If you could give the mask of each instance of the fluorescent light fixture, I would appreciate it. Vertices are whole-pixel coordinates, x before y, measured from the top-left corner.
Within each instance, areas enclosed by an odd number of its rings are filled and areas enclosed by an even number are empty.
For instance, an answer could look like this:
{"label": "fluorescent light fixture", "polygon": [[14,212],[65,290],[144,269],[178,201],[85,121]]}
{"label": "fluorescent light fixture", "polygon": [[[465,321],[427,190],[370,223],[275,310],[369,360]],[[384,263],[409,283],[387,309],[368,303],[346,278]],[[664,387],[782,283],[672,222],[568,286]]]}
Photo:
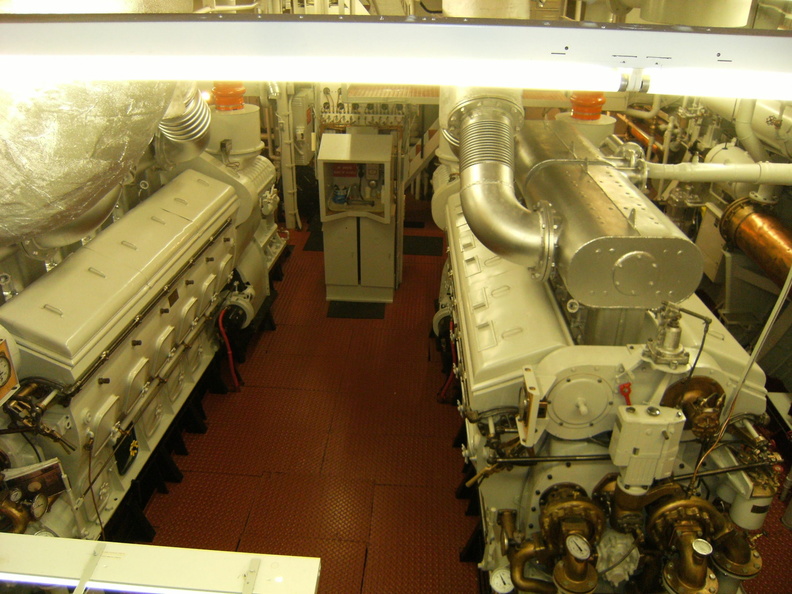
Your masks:
{"label": "fluorescent light fixture", "polygon": [[644,74],[649,78],[649,92],[666,95],[684,95],[708,97],[792,100],[792,73],[719,69],[685,68],[656,68],[644,70]]}
{"label": "fluorescent light fixture", "polygon": [[0,71],[9,89],[21,83],[79,80],[222,80],[475,86],[555,90],[643,90],[648,82],[650,93],[791,99],[792,62],[783,58],[792,54],[792,37],[783,32],[681,28],[566,22],[481,21],[456,19],[281,15],[115,15],[38,16],[0,15]]}
{"label": "fluorescent light fixture", "polygon": [[336,56],[314,57],[286,56],[271,58],[252,56],[239,56],[232,59],[215,56],[140,56],[62,55],[56,56],[24,55],[16,56],[3,67],[3,78],[18,84],[30,85],[78,80],[223,80],[346,83],[433,85],[465,86],[474,81],[477,86],[511,88],[608,91],[619,91],[623,76],[620,69],[574,63],[557,63],[522,60],[468,60],[449,58],[371,58],[363,56]]}
{"label": "fluorescent light fixture", "polygon": [[163,547],[65,538],[50,538],[20,534],[0,533],[0,581],[73,587],[80,591],[80,584],[92,589],[150,594],[186,594],[244,592],[248,594],[316,594],[321,560],[314,558]]}

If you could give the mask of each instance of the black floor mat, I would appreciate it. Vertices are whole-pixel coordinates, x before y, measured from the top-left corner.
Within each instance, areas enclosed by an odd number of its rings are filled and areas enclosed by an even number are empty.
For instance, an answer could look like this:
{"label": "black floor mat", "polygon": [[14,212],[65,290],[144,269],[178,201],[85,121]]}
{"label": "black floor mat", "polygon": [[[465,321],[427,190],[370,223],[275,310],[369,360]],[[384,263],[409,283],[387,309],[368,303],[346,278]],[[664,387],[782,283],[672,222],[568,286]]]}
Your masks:
{"label": "black floor mat", "polygon": [[327,316],[329,318],[366,319],[384,319],[386,303],[352,302],[330,301]]}
{"label": "black floor mat", "polygon": [[306,242],[304,247],[304,251],[314,251],[323,252],[323,233],[320,231],[312,231],[309,236]]}
{"label": "black floor mat", "polygon": [[443,256],[443,237],[414,236],[404,235],[403,251],[404,255]]}

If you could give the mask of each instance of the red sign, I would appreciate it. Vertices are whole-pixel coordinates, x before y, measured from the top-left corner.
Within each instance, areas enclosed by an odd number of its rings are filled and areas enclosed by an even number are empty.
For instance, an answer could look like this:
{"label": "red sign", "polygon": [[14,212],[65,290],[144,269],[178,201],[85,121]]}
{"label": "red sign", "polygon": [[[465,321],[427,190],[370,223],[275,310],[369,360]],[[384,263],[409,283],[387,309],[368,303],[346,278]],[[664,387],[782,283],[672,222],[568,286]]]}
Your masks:
{"label": "red sign", "polygon": [[354,163],[333,163],[332,167],[333,177],[358,177],[358,165]]}

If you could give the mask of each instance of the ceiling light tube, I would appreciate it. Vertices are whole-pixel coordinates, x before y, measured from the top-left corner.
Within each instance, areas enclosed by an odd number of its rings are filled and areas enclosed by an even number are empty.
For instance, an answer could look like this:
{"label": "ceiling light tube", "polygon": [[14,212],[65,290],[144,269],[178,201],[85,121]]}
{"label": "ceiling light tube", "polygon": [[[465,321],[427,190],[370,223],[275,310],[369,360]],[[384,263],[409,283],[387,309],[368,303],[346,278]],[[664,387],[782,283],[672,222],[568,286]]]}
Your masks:
{"label": "ceiling light tube", "polygon": [[22,80],[231,80],[480,86],[557,90],[645,90],[648,80],[650,93],[711,96],[788,98],[792,89],[792,63],[784,58],[792,53],[792,38],[787,32],[557,22],[339,16],[311,17],[304,15],[99,15],[52,16],[0,15],[0,68],[9,84]]}

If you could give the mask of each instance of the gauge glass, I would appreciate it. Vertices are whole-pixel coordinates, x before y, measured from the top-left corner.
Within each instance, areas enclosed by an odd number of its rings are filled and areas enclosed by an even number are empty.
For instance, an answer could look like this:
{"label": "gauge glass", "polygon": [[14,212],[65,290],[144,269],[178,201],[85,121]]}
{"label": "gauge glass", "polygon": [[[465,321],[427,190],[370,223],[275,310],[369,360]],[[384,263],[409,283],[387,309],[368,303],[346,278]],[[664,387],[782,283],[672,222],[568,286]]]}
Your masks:
{"label": "gauge glass", "polygon": [[11,364],[8,358],[4,354],[0,354],[0,386],[4,386],[11,378]]}
{"label": "gauge glass", "polygon": [[510,570],[508,567],[500,567],[490,573],[490,584],[492,589],[499,594],[507,594],[514,591],[514,586],[511,579]]}
{"label": "gauge glass", "polygon": [[36,520],[40,519],[46,512],[49,504],[47,496],[42,493],[38,493],[33,499],[30,508],[30,512],[32,517]]}
{"label": "gauge glass", "polygon": [[591,547],[587,540],[581,534],[572,534],[567,537],[566,542],[567,549],[574,558],[582,561],[588,559],[591,555]]}

